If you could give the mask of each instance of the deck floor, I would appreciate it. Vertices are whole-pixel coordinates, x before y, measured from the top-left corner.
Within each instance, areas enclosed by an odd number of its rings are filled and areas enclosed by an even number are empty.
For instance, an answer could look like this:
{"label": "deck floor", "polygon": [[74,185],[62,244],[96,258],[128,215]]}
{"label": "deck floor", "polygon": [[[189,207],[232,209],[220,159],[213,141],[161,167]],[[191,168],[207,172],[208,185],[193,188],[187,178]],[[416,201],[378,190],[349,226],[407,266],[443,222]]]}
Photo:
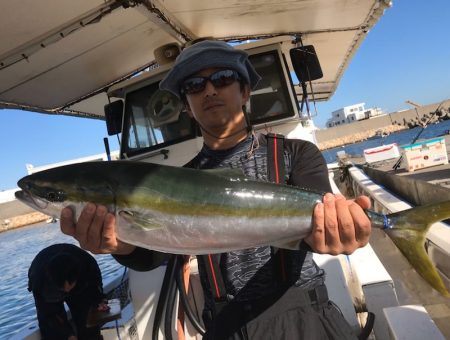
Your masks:
{"label": "deck floor", "polygon": [[[420,277],[386,234],[380,230],[373,230],[372,233],[370,243],[376,253],[394,281],[400,305],[418,304],[424,306],[435,323],[446,339],[450,339],[450,298],[446,298],[435,291]],[[396,175],[424,181],[450,189],[450,164],[441,165],[425,168],[410,172],[401,167],[393,169],[396,159],[370,165],[374,168]],[[447,153],[450,160],[450,135],[445,136]],[[356,164],[362,164],[365,162],[363,158],[351,159]]]}
{"label": "deck floor", "polygon": [[[392,174],[409,177],[407,178],[422,180],[433,184],[437,184],[446,187],[450,189],[450,163],[435,166],[421,169],[410,172],[406,170],[401,166],[394,171],[393,167],[396,162],[396,159],[382,162],[373,166],[377,169],[385,171]],[[450,135],[446,135],[445,138],[447,154],[450,160]],[[359,159],[355,162],[359,163],[364,161],[363,159]]]}

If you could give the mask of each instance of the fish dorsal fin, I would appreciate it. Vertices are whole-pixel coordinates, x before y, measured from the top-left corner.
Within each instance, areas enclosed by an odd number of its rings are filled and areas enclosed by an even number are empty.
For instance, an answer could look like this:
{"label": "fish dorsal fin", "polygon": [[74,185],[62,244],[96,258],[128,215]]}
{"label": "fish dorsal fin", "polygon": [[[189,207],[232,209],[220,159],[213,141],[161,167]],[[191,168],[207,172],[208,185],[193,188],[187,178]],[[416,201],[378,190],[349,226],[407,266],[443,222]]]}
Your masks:
{"label": "fish dorsal fin", "polygon": [[246,180],[247,179],[244,175],[242,171],[243,170],[232,168],[218,168],[214,169],[204,169],[200,171],[207,173],[221,177],[228,179],[242,180]]}

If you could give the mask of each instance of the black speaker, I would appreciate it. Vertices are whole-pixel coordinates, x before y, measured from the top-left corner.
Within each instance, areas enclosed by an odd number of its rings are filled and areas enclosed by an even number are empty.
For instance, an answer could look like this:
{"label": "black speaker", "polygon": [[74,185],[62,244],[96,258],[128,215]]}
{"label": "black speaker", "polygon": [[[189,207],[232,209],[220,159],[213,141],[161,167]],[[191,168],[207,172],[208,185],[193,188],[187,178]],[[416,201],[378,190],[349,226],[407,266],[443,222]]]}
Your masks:
{"label": "black speaker", "polygon": [[322,70],[314,46],[310,45],[300,47],[292,48],[290,52],[291,61],[295,72],[299,81],[304,82],[312,81],[319,79],[323,77]]}
{"label": "black speaker", "polygon": [[123,114],[123,100],[117,100],[104,106],[105,119],[106,121],[108,135],[114,135],[120,133],[122,128]]}

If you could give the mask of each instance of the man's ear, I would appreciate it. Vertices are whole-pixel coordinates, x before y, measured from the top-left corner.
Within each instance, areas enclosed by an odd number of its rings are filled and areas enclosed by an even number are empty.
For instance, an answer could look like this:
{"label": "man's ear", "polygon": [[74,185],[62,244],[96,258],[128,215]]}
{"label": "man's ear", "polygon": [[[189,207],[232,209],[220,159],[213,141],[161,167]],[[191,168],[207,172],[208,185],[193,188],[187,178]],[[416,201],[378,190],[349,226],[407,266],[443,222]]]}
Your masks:
{"label": "man's ear", "polygon": [[242,90],[243,105],[245,105],[249,99],[250,97],[251,89],[250,91],[250,86],[247,84],[245,84]]}
{"label": "man's ear", "polygon": [[188,114],[190,118],[194,118],[193,114],[188,102],[186,101],[188,100],[184,100],[184,103],[185,109]]}

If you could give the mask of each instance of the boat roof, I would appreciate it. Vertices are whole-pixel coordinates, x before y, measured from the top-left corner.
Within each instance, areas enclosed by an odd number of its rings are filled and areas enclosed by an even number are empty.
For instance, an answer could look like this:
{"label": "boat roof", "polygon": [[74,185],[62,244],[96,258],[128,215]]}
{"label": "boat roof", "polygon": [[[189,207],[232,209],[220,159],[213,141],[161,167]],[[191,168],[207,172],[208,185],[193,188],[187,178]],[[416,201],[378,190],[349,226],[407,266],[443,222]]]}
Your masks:
{"label": "boat roof", "polygon": [[[24,109],[31,111],[99,118],[103,118],[103,105],[108,102],[106,91],[112,86],[142,71],[155,64],[154,50],[162,45],[174,42],[181,44],[203,37],[208,37],[228,41],[243,41],[283,36],[300,37],[304,45],[314,45],[325,77],[312,83],[317,100],[326,100],[331,97],[352,57],[370,29],[379,19],[390,4],[390,0],[308,0],[286,1],[254,0],[250,1],[186,0],[109,0],[50,0],[32,1],[7,1],[2,6],[0,26],[0,107]],[[284,44],[287,53],[292,45]],[[300,95],[301,89],[296,87],[296,92]]]}

